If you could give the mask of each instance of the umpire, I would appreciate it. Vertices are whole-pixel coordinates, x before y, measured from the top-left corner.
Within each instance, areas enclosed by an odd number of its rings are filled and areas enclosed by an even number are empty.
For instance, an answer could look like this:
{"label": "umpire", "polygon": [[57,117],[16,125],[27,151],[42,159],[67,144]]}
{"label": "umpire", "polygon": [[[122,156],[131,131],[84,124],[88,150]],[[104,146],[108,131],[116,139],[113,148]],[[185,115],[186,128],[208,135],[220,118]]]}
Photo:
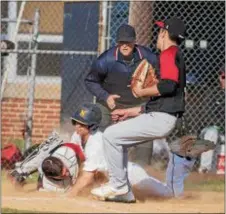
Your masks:
{"label": "umpire", "polygon": [[117,108],[126,108],[130,107],[139,106],[146,101],[144,98],[135,98],[133,95],[129,86],[130,84],[132,75],[140,61],[145,58],[154,66],[156,62],[156,57],[149,48],[142,46],[136,44],[136,35],[135,30],[131,25],[124,24],[120,26],[117,32],[117,45],[107,50],[103,53],[97,58],[92,65],[91,70],[85,79],[85,83],[89,91],[97,98],[97,102],[102,112],[102,121],[100,127],[102,131],[112,123],[110,112]]}

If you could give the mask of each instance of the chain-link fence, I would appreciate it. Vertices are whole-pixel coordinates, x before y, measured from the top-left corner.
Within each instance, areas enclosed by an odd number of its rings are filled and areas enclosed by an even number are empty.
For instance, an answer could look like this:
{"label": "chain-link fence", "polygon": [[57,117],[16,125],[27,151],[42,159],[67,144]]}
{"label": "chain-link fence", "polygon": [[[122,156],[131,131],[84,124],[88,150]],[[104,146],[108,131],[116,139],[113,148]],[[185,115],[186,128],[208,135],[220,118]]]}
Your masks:
{"label": "chain-link fence", "polygon": [[[189,1],[185,2],[173,1],[160,1],[140,2],[136,1],[80,2],[29,2],[1,1],[1,39],[13,40],[16,44],[16,48],[7,57],[2,57],[1,70],[1,90],[2,94],[1,117],[2,128],[1,133],[2,145],[15,141],[23,144],[23,140],[31,132],[33,143],[42,141],[55,128],[67,122],[74,111],[80,104],[86,101],[93,101],[93,96],[89,93],[84,84],[84,79],[90,69],[92,63],[100,53],[116,44],[116,31],[121,24],[128,23],[135,27],[137,34],[137,43],[143,45],[151,47],[154,53],[158,53],[156,49],[157,29],[154,25],[154,20],[164,20],[169,17],[175,16],[183,19],[187,27],[187,33],[185,42],[181,47],[183,51],[188,75],[186,116],[187,126],[187,131],[199,135],[205,127],[215,125],[220,127],[223,135],[225,126],[224,99],[225,92],[220,87],[220,77],[219,73],[223,68],[225,61],[225,3],[221,1]],[[162,148],[154,147],[155,161],[164,156],[163,160],[167,159],[167,143],[162,142],[158,145],[166,145],[161,152]],[[40,17],[38,32],[34,32],[35,10],[39,9]],[[28,124],[28,105],[33,103],[32,122],[33,126]],[[33,85],[34,89],[34,100],[29,99],[29,93]],[[35,82],[32,83],[32,68],[35,72]],[[174,138],[174,134],[166,141],[170,143]],[[32,57],[36,59],[36,63],[32,65]],[[35,52],[35,45],[38,46]]]}
{"label": "chain-link fence", "polygon": [[[224,80],[224,76],[220,76],[221,71],[225,69],[224,65],[225,61],[225,15],[224,17],[225,6],[224,2],[212,2],[208,1],[204,2],[195,2],[191,1],[183,2],[158,2],[149,1],[151,2],[108,2],[108,29],[106,39],[106,49],[116,44],[116,31],[119,26],[124,23],[132,24],[135,27],[137,35],[137,43],[143,45],[150,46],[155,53],[158,53],[156,49],[157,29],[153,24],[155,20],[163,20],[174,16],[183,19],[187,28],[185,43],[181,45],[185,59],[187,74],[187,98],[186,112],[185,116],[186,120],[187,132],[199,135],[205,127],[216,125],[220,128],[220,134],[224,136],[225,118],[225,92],[221,85]],[[156,151],[158,161],[162,156],[164,161],[168,153],[161,154],[160,150],[167,151],[167,147],[164,142],[157,146],[153,146]],[[175,133],[166,141],[169,142],[175,140]],[[154,145],[158,145],[157,141]],[[215,161],[217,161],[215,153]],[[197,166],[200,164],[197,161]]]}

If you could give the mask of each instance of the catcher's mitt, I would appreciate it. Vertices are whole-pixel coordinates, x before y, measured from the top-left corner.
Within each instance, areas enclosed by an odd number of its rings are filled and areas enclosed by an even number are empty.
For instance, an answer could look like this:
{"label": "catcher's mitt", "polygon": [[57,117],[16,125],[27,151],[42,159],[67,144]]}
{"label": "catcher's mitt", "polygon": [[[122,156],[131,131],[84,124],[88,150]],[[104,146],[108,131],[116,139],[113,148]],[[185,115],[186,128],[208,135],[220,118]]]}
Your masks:
{"label": "catcher's mitt", "polygon": [[131,85],[132,92],[135,97],[137,97],[133,90],[135,87],[142,88],[147,88],[152,86],[157,83],[158,83],[158,80],[155,74],[155,71],[152,65],[145,59],[143,59],[138,66],[133,74],[132,78]]}
{"label": "catcher's mitt", "polygon": [[211,150],[212,150],[217,146],[212,141],[201,139],[197,139],[197,137],[195,136],[189,135],[185,135],[181,137],[180,140],[174,141],[170,146],[172,152],[181,156],[185,157],[196,158],[201,154],[204,152]]}
{"label": "catcher's mitt", "polygon": [[171,143],[170,146],[172,152],[185,157],[186,155],[187,157],[187,154],[191,149],[195,143],[197,139],[197,137],[192,135],[185,135],[183,136],[179,139]]}

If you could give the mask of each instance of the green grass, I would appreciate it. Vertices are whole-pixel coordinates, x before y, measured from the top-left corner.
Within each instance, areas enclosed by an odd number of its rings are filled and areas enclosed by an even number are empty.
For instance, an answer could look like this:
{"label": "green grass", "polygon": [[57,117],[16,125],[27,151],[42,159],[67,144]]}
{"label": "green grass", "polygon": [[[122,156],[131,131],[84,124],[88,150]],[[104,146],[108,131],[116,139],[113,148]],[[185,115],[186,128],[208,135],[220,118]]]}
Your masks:
{"label": "green grass", "polygon": [[1,211],[1,213],[39,213],[41,212],[28,211],[24,210],[20,210],[8,208],[2,208]]}
{"label": "green grass", "polygon": [[224,192],[225,188],[225,183],[224,179],[206,179],[204,178],[203,180],[195,182],[188,179],[185,183],[185,189],[189,190],[200,191],[211,191],[220,192]]}
{"label": "green grass", "polygon": [[43,212],[35,211],[21,210],[14,209],[8,208],[2,208],[1,211],[1,213],[22,213],[20,214],[25,213],[52,213],[50,212]]}
{"label": "green grass", "polygon": [[25,141],[21,139],[14,139],[13,142],[20,150],[22,153],[24,151],[25,147]]}

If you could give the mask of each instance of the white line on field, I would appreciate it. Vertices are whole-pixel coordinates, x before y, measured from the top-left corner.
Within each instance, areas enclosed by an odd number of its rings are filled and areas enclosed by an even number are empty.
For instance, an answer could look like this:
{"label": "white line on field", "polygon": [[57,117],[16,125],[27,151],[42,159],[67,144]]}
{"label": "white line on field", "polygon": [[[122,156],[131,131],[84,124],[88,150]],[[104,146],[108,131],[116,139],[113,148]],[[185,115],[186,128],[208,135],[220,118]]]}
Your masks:
{"label": "white line on field", "polygon": [[[73,204],[75,204],[88,207],[92,207],[96,209],[103,210],[110,212],[119,213],[128,213],[128,210],[127,212],[119,210],[108,208],[106,208],[102,206],[97,201],[96,203],[91,201],[87,202],[83,201],[78,201],[74,199],[64,198],[63,197],[57,198],[37,197],[33,197],[29,198],[25,197],[19,197],[5,196],[1,198],[3,199],[1,200],[6,200],[11,201],[9,200],[22,201],[35,201],[33,202],[40,201],[53,201],[53,198],[56,203],[56,200],[64,201],[73,202]],[[108,203],[107,201],[106,203]]]}

